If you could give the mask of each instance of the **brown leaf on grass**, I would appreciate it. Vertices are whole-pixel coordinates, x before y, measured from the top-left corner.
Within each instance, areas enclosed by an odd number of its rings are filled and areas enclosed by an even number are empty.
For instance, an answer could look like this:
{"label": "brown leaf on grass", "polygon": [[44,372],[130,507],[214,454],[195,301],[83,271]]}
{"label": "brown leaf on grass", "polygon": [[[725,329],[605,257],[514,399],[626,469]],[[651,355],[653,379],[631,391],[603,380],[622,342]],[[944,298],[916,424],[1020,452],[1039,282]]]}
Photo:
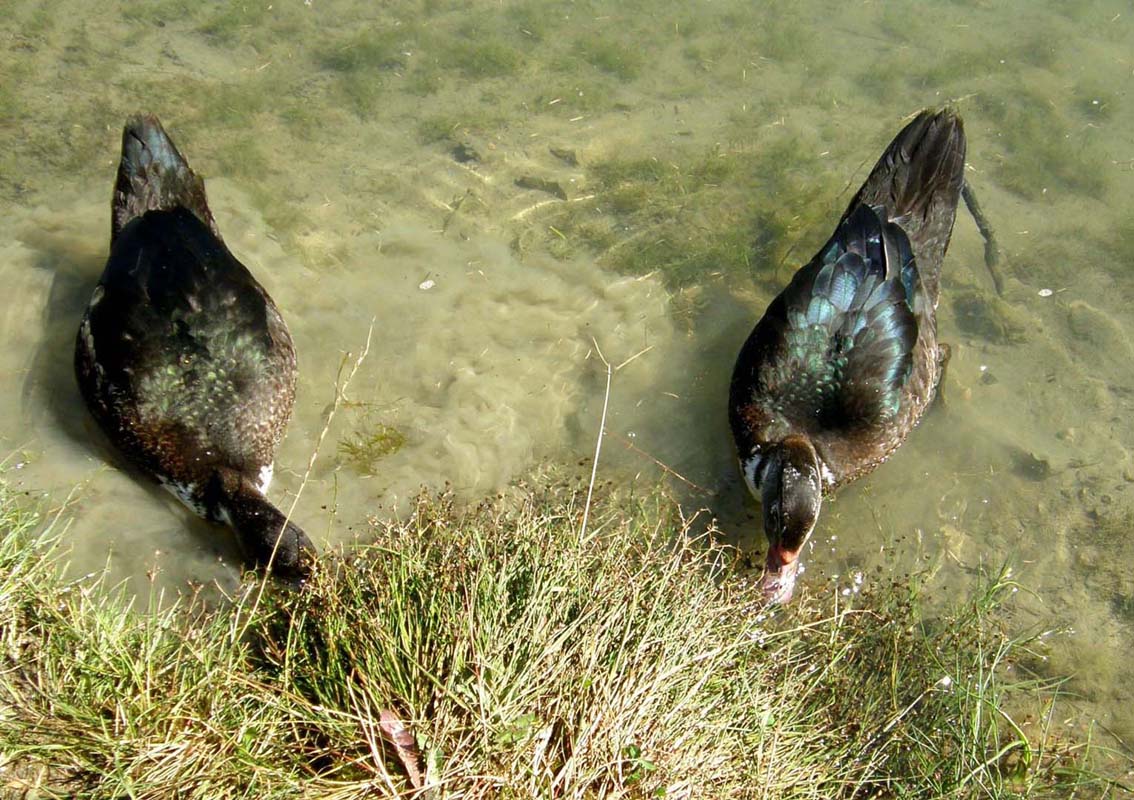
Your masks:
{"label": "brown leaf on grass", "polygon": [[379,716],[379,728],[383,737],[394,749],[396,755],[406,772],[409,780],[414,789],[421,789],[424,784],[424,777],[422,767],[422,757],[412,733],[392,711],[382,710]]}

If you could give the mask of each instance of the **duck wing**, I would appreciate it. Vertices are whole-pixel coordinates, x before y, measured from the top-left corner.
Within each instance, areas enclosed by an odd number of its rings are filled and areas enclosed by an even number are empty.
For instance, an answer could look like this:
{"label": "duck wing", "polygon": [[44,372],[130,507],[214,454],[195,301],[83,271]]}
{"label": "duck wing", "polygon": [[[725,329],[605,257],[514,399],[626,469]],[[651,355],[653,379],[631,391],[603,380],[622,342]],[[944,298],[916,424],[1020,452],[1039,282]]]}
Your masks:
{"label": "duck wing", "polygon": [[732,382],[730,403],[732,426],[743,452],[791,434],[806,434],[819,446],[824,439],[839,439],[841,451],[860,440],[870,445],[900,412],[905,384],[911,372],[919,326],[913,308],[923,291],[908,237],[898,225],[885,219],[884,210],[860,203],[841,223],[830,241],[773,301],[741,350]]}

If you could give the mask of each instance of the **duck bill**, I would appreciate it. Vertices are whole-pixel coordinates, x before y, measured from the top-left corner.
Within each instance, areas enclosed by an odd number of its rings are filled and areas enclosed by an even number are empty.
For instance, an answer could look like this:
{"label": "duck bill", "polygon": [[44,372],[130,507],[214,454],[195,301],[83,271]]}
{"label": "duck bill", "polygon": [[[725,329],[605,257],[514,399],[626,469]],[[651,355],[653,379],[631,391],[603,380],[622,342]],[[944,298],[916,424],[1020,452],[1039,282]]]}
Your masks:
{"label": "duck bill", "polygon": [[766,601],[770,604],[786,604],[791,600],[797,576],[800,568],[799,551],[790,551],[778,545],[771,545],[766,556],[765,572],[761,580],[761,587]]}

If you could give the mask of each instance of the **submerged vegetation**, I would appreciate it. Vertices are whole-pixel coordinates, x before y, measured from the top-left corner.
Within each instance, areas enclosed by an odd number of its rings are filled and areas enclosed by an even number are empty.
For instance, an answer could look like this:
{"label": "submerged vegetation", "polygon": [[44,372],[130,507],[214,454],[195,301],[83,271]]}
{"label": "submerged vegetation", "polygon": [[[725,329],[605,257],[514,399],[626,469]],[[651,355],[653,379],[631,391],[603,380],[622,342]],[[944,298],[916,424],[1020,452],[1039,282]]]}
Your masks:
{"label": "submerged vegetation", "polygon": [[[1087,754],[1058,741],[1046,722],[1054,711],[1052,686],[1003,680],[1028,645],[1005,634],[997,608],[1009,585],[1001,578],[941,615],[923,612],[916,583],[878,588],[860,608],[817,599],[787,612],[763,609],[758,589],[736,570],[735,558],[664,498],[631,500],[607,494],[592,511],[592,528],[579,530],[583,492],[560,485],[524,488],[472,510],[457,511],[448,496],[421,496],[406,520],[376,527],[374,541],[345,556],[325,557],[301,594],[251,582],[232,602],[209,607],[200,599],[151,598],[147,608],[101,579],[65,580],[59,570],[59,535],[6,489],[0,495],[0,739],[8,787],[39,797],[139,798],[568,797],[1040,797],[1074,788],[1078,797],[1102,796],[1108,784],[1086,772]],[[1049,703],[1038,724],[1026,729],[1005,713],[1009,700]]]}
{"label": "submerged vegetation", "polygon": [[395,453],[403,447],[406,441],[405,435],[395,427],[383,423],[370,420],[362,420],[354,432],[346,435],[339,441],[338,450],[340,457],[360,473],[367,475],[377,473],[379,461]]}
{"label": "submerged vegetation", "polygon": [[655,156],[615,157],[590,164],[588,198],[553,210],[540,219],[549,232],[542,236],[550,251],[560,257],[596,254],[605,265],[630,274],[660,273],[674,289],[720,275],[766,281],[768,288],[778,287],[829,233],[842,209],[847,176],[834,177],[816,154],[820,148],[801,144],[796,136],[780,135],[772,131],[758,141],[717,146],[704,153],[668,154],[664,160]]}
{"label": "submerged vegetation", "polygon": [[[1003,150],[1003,155],[995,159],[993,173],[1000,184],[1010,191],[1030,200],[1039,200],[1051,190],[1060,190],[1088,197],[1101,197],[1108,188],[1113,167],[1110,159],[1100,146],[1093,124],[1083,124],[1082,120],[1070,119],[1045,97],[1022,86],[1016,86],[1001,95],[978,98],[976,102],[982,113],[997,126],[997,143]],[[1093,89],[1074,93],[1068,102],[1089,120],[1100,120],[1116,106],[1117,102],[1107,93]]]}

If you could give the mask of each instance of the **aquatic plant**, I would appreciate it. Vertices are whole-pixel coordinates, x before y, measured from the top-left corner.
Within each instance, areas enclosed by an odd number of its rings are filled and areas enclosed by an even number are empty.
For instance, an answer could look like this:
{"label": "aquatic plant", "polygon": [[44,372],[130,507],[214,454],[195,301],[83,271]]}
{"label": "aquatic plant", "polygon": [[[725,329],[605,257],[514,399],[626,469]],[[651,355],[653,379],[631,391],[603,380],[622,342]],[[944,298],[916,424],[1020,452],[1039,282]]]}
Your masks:
{"label": "aquatic plant", "polygon": [[596,253],[602,262],[622,272],[637,274],[660,272],[671,287],[686,286],[713,275],[760,280],[772,287],[786,277],[779,272],[806,260],[837,218],[840,184],[813,153],[819,148],[803,146],[791,135],[769,136],[757,143],[739,142],[718,146],[700,154],[676,153],[664,160],[654,156],[616,157],[587,164],[589,199],[553,208],[536,220],[546,231],[542,238],[551,254],[566,258],[582,253]]}
{"label": "aquatic plant", "polygon": [[552,113],[566,115],[607,110],[613,107],[617,101],[612,79],[602,75],[590,77],[576,74],[564,75],[555,72],[544,80],[535,82],[536,89],[530,102],[532,108],[543,113]]}
{"label": "aquatic plant", "polygon": [[1110,184],[1110,163],[1089,127],[1071,127],[1050,99],[1022,86],[1010,88],[1002,95],[980,95],[973,101],[981,112],[993,122],[997,143],[1003,154],[993,165],[993,174],[1005,188],[1027,199],[1040,199],[1050,190],[1062,190],[1095,198],[1103,197]]}
{"label": "aquatic plant", "polygon": [[382,459],[399,451],[405,445],[406,437],[400,430],[384,423],[370,420],[363,420],[352,433],[348,434],[338,442],[338,450],[340,457],[360,473],[366,475],[375,474],[379,468],[378,464]]}
{"label": "aquatic plant", "polygon": [[380,30],[368,30],[343,41],[328,43],[318,50],[315,57],[323,68],[339,72],[373,71],[404,68],[406,59],[405,51],[414,34],[413,30],[399,25]]}
{"label": "aquatic plant", "polygon": [[470,38],[463,38],[449,43],[442,58],[442,63],[448,67],[459,71],[462,75],[472,78],[494,78],[505,77],[516,72],[523,60],[519,51],[501,40],[480,35]]}
{"label": "aquatic plant", "polygon": [[1120,95],[1108,86],[1099,81],[1087,80],[1079,82],[1073,89],[1074,102],[1080,113],[1090,120],[1097,122],[1104,122],[1113,118],[1120,107]]}
{"label": "aquatic plant", "polygon": [[455,144],[461,143],[465,137],[471,134],[480,136],[485,135],[505,124],[504,117],[499,115],[470,113],[464,114],[457,112],[448,111],[440,114],[424,117],[417,123],[417,135],[420,142],[427,145],[448,143]]}
{"label": "aquatic plant", "polygon": [[641,50],[627,47],[624,41],[610,38],[598,37],[588,35],[575,41],[575,53],[583,60],[597,69],[625,81],[638,77],[642,64]]}

